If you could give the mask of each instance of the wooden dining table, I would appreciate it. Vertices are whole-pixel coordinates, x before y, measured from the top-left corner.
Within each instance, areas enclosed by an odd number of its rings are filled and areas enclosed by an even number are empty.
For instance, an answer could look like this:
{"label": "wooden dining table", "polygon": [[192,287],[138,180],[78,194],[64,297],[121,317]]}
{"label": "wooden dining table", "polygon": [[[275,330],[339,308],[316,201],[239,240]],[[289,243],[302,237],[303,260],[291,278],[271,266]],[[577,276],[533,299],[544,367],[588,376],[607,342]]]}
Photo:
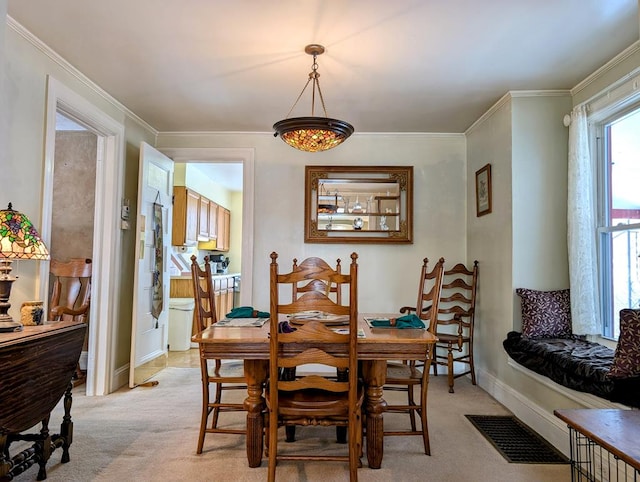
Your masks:
{"label": "wooden dining table", "polygon": [[[364,317],[387,318],[401,316],[395,313],[360,313],[358,322],[365,335],[357,339],[358,358],[362,367],[362,377],[365,383],[365,395],[367,460],[370,468],[380,468],[383,456],[383,415],[387,405],[383,397],[383,388],[386,376],[386,364],[388,360],[424,360],[427,353],[434,345],[437,339],[433,334],[423,329],[373,328],[366,323]],[[260,466],[263,452],[263,433],[264,425],[263,412],[266,406],[263,392],[269,369],[269,321],[260,327],[210,327],[192,337],[192,341],[199,344],[200,357],[215,359],[243,360],[245,376],[247,381],[247,397],[244,402],[244,406],[247,411],[246,430],[246,452],[250,468]]]}

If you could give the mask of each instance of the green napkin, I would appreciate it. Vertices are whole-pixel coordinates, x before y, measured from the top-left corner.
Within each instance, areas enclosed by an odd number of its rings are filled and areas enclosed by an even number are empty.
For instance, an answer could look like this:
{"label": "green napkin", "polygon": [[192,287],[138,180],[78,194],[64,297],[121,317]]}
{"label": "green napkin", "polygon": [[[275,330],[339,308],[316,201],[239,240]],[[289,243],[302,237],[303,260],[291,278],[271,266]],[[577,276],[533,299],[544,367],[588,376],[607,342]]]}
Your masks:
{"label": "green napkin", "polygon": [[[414,314],[409,314],[411,315],[406,315],[396,318],[396,322],[395,327],[400,329],[415,328],[424,328],[425,326],[422,320],[418,316]],[[375,327],[392,327],[390,319],[374,319],[370,321],[371,325]]]}
{"label": "green napkin", "polygon": [[232,311],[226,314],[226,318],[266,318],[270,317],[270,313],[255,310],[250,306],[244,306],[232,309]]}

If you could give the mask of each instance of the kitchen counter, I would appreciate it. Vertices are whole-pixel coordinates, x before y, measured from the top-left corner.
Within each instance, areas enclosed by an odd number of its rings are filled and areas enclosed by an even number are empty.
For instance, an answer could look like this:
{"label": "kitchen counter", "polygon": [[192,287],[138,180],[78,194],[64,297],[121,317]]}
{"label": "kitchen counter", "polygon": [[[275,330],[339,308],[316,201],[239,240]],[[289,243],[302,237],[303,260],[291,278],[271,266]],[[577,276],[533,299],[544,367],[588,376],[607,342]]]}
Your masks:
{"label": "kitchen counter", "polygon": [[[241,276],[241,273],[237,272],[231,272],[227,274],[212,274],[212,278],[215,279],[219,279],[233,277],[237,277]],[[175,280],[186,279],[191,279],[191,274],[185,274],[183,275],[171,275],[170,278],[172,280],[177,279]]]}

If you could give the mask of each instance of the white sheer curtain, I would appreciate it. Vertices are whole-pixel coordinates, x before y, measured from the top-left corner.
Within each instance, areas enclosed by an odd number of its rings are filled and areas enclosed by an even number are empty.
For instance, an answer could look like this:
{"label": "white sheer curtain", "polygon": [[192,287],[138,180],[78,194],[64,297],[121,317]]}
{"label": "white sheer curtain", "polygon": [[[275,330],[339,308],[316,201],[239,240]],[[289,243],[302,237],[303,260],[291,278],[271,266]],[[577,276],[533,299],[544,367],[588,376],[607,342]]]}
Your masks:
{"label": "white sheer curtain", "polygon": [[597,268],[595,208],[595,183],[589,149],[588,126],[586,108],[583,104],[573,109],[569,131],[568,176],[568,247],[572,325],[573,334],[601,334],[599,310],[599,300],[597,276]]}

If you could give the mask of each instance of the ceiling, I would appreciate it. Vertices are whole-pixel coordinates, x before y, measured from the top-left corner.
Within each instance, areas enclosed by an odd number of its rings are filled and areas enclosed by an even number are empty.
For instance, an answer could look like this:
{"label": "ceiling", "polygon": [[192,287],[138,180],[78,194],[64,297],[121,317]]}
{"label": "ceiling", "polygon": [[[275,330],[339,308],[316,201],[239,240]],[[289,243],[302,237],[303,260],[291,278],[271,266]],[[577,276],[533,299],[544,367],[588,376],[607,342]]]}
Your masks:
{"label": "ceiling", "polygon": [[[286,117],[308,78],[313,58],[303,52],[308,43],[322,43],[327,51],[318,58],[320,80],[328,115],[351,122],[357,132],[463,132],[509,90],[570,89],[639,38],[638,0],[281,0],[276,2],[259,0],[111,0],[102,2],[82,0],[8,0],[9,15],[120,102],[159,131],[271,132],[273,123]],[[310,116],[311,100],[305,95],[290,116]]]}

